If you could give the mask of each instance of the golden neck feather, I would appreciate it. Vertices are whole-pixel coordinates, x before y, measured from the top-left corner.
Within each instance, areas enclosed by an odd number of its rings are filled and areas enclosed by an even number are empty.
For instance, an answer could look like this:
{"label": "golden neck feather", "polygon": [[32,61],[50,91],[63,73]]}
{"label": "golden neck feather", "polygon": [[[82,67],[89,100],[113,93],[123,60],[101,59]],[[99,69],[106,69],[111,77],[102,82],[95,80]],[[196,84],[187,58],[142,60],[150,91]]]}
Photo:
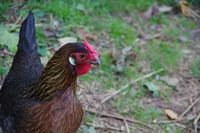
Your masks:
{"label": "golden neck feather", "polygon": [[58,55],[54,55],[50,60],[46,66],[38,82],[32,87],[31,87],[29,91],[25,93],[25,96],[29,97],[34,98],[40,101],[46,101],[50,99],[55,95],[64,91],[68,89],[74,93],[71,94],[76,94],[77,83],[76,82],[77,75],[76,74],[73,66],[68,63],[67,59],[60,59]]}

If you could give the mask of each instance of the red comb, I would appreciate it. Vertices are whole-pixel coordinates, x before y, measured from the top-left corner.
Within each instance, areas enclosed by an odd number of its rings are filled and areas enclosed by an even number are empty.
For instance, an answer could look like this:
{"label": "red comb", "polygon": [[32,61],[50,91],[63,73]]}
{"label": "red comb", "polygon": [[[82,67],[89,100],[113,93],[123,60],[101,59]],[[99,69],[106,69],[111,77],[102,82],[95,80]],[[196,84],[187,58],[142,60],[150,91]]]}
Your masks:
{"label": "red comb", "polygon": [[92,47],[90,43],[88,42],[86,38],[84,38],[83,42],[85,46],[85,47],[89,52],[90,50],[91,55],[95,57],[99,56],[98,55],[97,51],[93,48]]}
{"label": "red comb", "polygon": [[91,52],[96,52],[92,47],[90,43],[88,42],[86,38],[84,38],[83,42],[87,50],[89,50]]}

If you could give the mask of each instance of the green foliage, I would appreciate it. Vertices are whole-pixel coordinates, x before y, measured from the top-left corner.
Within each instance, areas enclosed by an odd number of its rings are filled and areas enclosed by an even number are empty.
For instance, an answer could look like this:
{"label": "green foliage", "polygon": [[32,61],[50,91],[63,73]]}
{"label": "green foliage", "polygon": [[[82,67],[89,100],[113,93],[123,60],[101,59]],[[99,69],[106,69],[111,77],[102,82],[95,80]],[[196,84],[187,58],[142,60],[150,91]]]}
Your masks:
{"label": "green foliage", "polygon": [[9,61],[9,59],[7,58],[1,58],[0,56],[0,75],[3,76],[1,75],[6,75],[9,69],[9,66],[8,68],[7,63],[11,63],[7,61]]}
{"label": "green foliage", "polygon": [[172,124],[171,124],[167,126],[163,126],[164,131],[162,132],[165,133],[171,133],[169,132],[176,133],[183,133],[184,132],[181,128],[177,127]]}
{"label": "green foliage", "polygon": [[134,109],[133,110],[133,114],[136,118],[141,120],[147,123],[152,121],[156,118],[157,118],[161,117],[161,113],[160,110],[154,107],[140,107],[139,105],[135,105]]}
{"label": "green foliage", "polygon": [[133,28],[129,28],[131,27],[127,24],[119,20],[112,20],[109,22],[111,22],[109,26],[110,31],[108,32],[110,32],[110,36],[116,41],[116,43],[122,44],[126,44],[129,45],[133,44],[134,41],[136,37],[136,34]]}
{"label": "green foliage", "polygon": [[0,39],[0,45],[5,46],[12,52],[15,52],[17,47],[18,37],[16,33],[13,33],[9,32],[8,28],[2,25],[0,25],[0,36],[1,34]]}
{"label": "green foliage", "polygon": [[149,19],[151,20],[149,20],[151,24],[160,24],[169,25],[171,20],[170,19],[167,15],[161,14],[154,16]]}
{"label": "green foliage", "polygon": [[0,75],[5,75],[7,73],[8,69],[7,67],[1,66],[0,69]]}
{"label": "green foliage", "polygon": [[42,56],[48,56],[48,52],[46,48],[47,47],[39,47],[38,49],[38,53]]}
{"label": "green foliage", "polygon": [[160,92],[159,91],[159,87],[153,82],[147,81],[149,82],[147,82],[144,84],[145,88],[146,88],[151,92],[153,93],[153,96],[157,97],[161,94],[159,94]]}
{"label": "green foliage", "polygon": [[147,52],[145,53],[145,57],[149,62],[150,63],[153,70],[156,70],[162,68],[166,68],[164,69],[169,70],[173,69],[179,60],[181,56],[181,52],[178,46],[170,44],[170,42],[163,42],[157,41],[155,40],[147,46]]}
{"label": "green foliage", "polygon": [[192,75],[196,77],[200,77],[200,57],[199,57],[195,59],[194,59],[191,67]]}
{"label": "green foliage", "polygon": [[[117,109],[122,113],[129,114],[127,115],[132,115],[136,118],[144,122],[154,121],[153,120],[153,119],[158,118],[161,114],[161,112],[157,109],[153,107],[144,107],[141,102],[141,98],[145,95],[146,91],[143,89],[139,89],[141,90],[133,91],[129,91],[131,92],[124,94],[126,95],[119,96],[121,97],[120,99],[116,99],[114,103],[113,101],[113,106]],[[127,111],[128,109],[128,113]],[[122,99],[124,100],[121,100]]]}
{"label": "green foliage", "polygon": [[96,133],[96,131],[94,127],[92,126],[85,126],[85,125],[81,127],[77,133]]}
{"label": "green foliage", "polygon": [[0,7],[0,21],[4,20],[4,19],[6,16],[6,12],[9,7],[9,6],[11,2],[11,0],[1,0]]}
{"label": "green foliage", "polygon": [[200,0],[188,0],[189,2],[190,3],[195,6],[200,6]]}

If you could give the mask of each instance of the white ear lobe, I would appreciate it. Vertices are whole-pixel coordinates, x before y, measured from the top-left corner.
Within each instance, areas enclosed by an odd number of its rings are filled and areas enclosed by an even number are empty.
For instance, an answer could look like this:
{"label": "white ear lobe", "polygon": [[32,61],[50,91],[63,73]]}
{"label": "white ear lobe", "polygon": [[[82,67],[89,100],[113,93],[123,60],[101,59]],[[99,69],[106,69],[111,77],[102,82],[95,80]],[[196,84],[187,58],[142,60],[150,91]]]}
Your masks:
{"label": "white ear lobe", "polygon": [[68,59],[71,64],[71,65],[75,66],[76,64],[74,58],[70,57],[68,58],[70,59]]}

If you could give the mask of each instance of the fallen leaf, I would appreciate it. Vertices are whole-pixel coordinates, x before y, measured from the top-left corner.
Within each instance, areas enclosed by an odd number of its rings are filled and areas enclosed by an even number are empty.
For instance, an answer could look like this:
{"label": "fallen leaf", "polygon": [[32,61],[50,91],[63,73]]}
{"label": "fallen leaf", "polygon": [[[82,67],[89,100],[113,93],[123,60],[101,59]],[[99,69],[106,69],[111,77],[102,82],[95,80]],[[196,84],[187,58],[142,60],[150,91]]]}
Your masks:
{"label": "fallen leaf", "polygon": [[156,85],[152,82],[146,82],[144,85],[144,87],[153,93],[153,96],[158,97],[160,95],[159,92],[160,94],[158,86]]}
{"label": "fallen leaf", "polygon": [[40,57],[41,61],[43,65],[46,65],[49,59],[47,58],[49,57]]}
{"label": "fallen leaf", "polygon": [[149,7],[147,11],[144,13],[144,17],[147,19],[151,18],[151,17],[156,15],[158,12],[158,6],[155,2],[151,7]]}
{"label": "fallen leaf", "polygon": [[157,119],[155,119],[154,118],[153,123],[157,123]]}
{"label": "fallen leaf", "polygon": [[88,132],[89,133],[96,133],[96,131],[94,127],[89,127]]}
{"label": "fallen leaf", "polygon": [[40,55],[43,56],[48,56],[48,51],[46,47],[38,47],[38,50],[37,50]]}
{"label": "fallen leaf", "polygon": [[173,87],[177,86],[177,85],[179,81],[179,79],[177,77],[173,76],[162,76],[164,77],[159,78],[170,86],[174,86]]}
{"label": "fallen leaf", "polygon": [[144,17],[147,19],[148,19],[159,14],[164,13],[168,13],[172,11],[172,7],[164,5],[160,5],[160,6],[156,3],[155,3],[150,7],[149,7],[147,11],[144,13]]}
{"label": "fallen leaf", "polygon": [[168,13],[172,11],[172,7],[164,5],[163,5],[158,8],[158,9],[160,13]]}
{"label": "fallen leaf", "polygon": [[179,3],[180,8],[181,12],[184,16],[191,16],[191,10],[187,1],[185,0],[180,0]]}
{"label": "fallen leaf", "polygon": [[179,40],[182,42],[187,42],[188,40],[186,36],[179,36]]}
{"label": "fallen leaf", "polygon": [[167,117],[171,120],[177,120],[178,118],[178,117],[177,113],[172,110],[168,109],[165,109],[164,111]]}
{"label": "fallen leaf", "polygon": [[14,52],[17,50],[18,37],[17,34],[9,32],[7,28],[8,27],[6,27],[2,25],[0,25],[0,36],[1,34],[0,39],[0,45],[7,46],[9,51]]}
{"label": "fallen leaf", "polygon": [[132,50],[132,46],[129,46],[122,49],[122,54],[124,55],[128,55]]}

